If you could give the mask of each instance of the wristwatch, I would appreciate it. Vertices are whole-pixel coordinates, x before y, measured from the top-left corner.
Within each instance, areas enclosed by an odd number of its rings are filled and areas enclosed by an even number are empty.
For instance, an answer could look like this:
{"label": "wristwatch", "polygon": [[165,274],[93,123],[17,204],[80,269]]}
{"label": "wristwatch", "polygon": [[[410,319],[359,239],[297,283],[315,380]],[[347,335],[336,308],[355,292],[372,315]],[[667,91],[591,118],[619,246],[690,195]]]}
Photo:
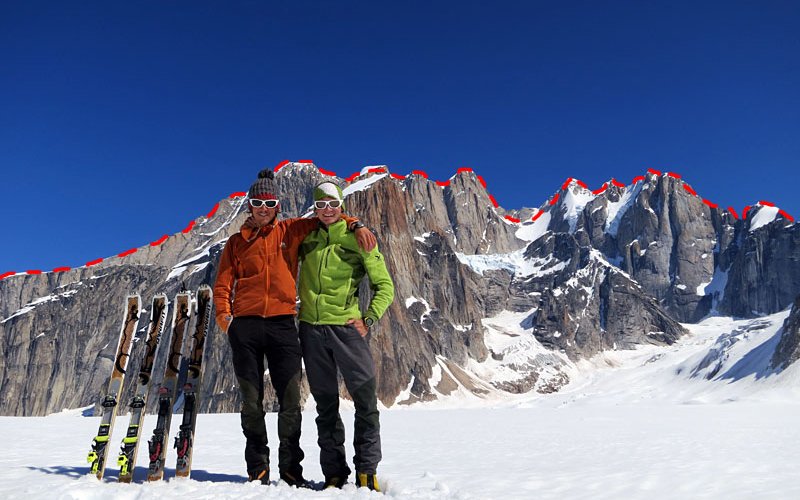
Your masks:
{"label": "wristwatch", "polygon": [[355,232],[357,229],[361,228],[366,227],[364,223],[359,220],[360,221],[353,222],[350,228],[351,232]]}
{"label": "wristwatch", "polygon": [[372,327],[374,323],[374,320],[370,317],[365,317],[363,320],[363,321],[365,325],[368,329]]}

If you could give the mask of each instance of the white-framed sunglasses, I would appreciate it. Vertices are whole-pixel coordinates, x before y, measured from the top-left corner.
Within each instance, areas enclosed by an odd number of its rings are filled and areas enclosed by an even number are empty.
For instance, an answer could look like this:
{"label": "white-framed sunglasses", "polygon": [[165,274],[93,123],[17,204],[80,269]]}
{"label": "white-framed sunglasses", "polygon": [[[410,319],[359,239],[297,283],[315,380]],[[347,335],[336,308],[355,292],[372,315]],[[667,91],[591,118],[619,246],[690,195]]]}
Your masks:
{"label": "white-framed sunglasses", "polygon": [[249,199],[249,203],[251,207],[258,208],[263,205],[267,208],[274,208],[278,206],[280,200],[272,199],[265,200],[259,199],[253,199]]}
{"label": "white-framed sunglasses", "polygon": [[341,207],[342,201],[340,200],[319,200],[314,202],[315,209],[325,209],[326,207],[337,208]]}

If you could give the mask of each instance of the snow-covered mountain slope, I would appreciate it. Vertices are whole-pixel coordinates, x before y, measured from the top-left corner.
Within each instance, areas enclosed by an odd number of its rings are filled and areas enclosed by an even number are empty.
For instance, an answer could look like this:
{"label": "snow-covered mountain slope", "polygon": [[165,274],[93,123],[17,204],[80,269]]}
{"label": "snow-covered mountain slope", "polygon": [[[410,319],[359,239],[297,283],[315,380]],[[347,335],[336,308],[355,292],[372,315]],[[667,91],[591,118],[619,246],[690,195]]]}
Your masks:
{"label": "snow-covered mountain slope", "polygon": [[[651,500],[676,498],[725,499],[795,498],[800,494],[795,445],[800,437],[796,423],[800,415],[800,370],[796,365],[778,374],[770,368],[770,356],[788,311],[762,318],[744,320],[716,317],[688,327],[691,332],[670,346],[645,346],[629,351],[605,352],[574,364],[518,337],[512,326],[520,319],[503,314],[487,322],[492,349],[506,353],[505,360],[522,364],[539,355],[566,364],[573,381],[556,394],[513,394],[488,388],[481,396],[459,384],[447,397],[409,407],[401,405],[381,411],[384,459],[378,468],[386,496],[401,499],[601,499],[638,498]],[[294,489],[274,480],[270,486],[245,483],[243,444],[238,414],[204,414],[199,417],[192,480],[177,480],[168,465],[166,482],[144,483],[147,453],[140,454],[133,485],[116,484],[116,467],[110,463],[104,482],[98,482],[83,461],[99,418],[81,416],[91,410],[71,410],[38,418],[0,417],[0,438],[8,451],[0,456],[0,497],[7,498],[107,499],[256,498],[294,499],[313,498],[381,498],[380,494],[359,490],[351,483],[342,490],[311,491]],[[308,403],[304,415],[301,443],[306,453],[305,476],[319,485],[323,479],[318,464],[313,403]],[[346,435],[352,437],[352,404],[343,400]],[[127,417],[121,417],[111,441],[116,444],[123,436]],[[277,423],[275,414],[267,414],[268,431],[274,436]],[[501,367],[488,362],[468,368],[502,371]],[[442,361],[440,373],[458,379]],[[155,424],[154,415],[143,422],[148,430]],[[272,448],[272,462],[277,462],[277,450]]]}

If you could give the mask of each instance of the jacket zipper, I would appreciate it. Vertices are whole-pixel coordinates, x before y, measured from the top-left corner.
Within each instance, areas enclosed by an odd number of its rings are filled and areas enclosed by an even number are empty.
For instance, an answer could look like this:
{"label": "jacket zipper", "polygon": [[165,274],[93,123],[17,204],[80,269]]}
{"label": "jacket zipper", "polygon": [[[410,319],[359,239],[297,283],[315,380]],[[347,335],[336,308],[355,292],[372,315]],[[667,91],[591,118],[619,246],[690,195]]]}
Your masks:
{"label": "jacket zipper", "polygon": [[318,269],[318,291],[316,299],[316,315],[315,322],[317,325],[321,321],[320,314],[319,306],[320,298],[322,290],[322,284],[321,280],[323,264],[324,262],[327,268],[327,262],[330,249],[329,247],[330,239],[330,234],[327,229],[325,229],[326,235],[325,258],[320,260],[320,263]]}
{"label": "jacket zipper", "polygon": [[263,317],[268,317],[269,307],[270,293],[269,295],[270,287],[270,268],[268,260],[269,255],[269,251],[267,239],[268,239],[268,235],[263,237],[263,244],[265,251],[265,264],[267,267],[265,270],[265,299],[264,304],[265,304]]}

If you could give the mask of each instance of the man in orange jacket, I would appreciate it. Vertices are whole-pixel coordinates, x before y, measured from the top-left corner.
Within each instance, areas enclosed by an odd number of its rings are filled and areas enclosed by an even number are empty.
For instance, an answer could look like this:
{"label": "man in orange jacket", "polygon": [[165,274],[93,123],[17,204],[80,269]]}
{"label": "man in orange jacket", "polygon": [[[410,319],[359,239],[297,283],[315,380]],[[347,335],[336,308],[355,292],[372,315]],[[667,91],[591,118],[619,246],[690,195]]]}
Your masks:
{"label": "man in orange jacket", "polygon": [[[301,428],[300,386],[302,356],[295,319],[296,311],[296,280],[298,265],[298,249],[304,238],[320,225],[318,219],[298,218],[276,221],[280,208],[273,172],[265,168],[247,193],[251,218],[226,244],[220,259],[214,291],[217,324],[228,336],[233,355],[233,363],[242,399],[241,424],[246,439],[245,456],[249,480],[269,484],[269,451],[263,404],[264,390],[265,355],[271,380],[278,399],[279,478],[292,486],[306,486],[301,464],[304,455],[299,443]],[[356,236],[361,247],[369,252],[377,243],[373,234],[356,219],[343,217]]]}

